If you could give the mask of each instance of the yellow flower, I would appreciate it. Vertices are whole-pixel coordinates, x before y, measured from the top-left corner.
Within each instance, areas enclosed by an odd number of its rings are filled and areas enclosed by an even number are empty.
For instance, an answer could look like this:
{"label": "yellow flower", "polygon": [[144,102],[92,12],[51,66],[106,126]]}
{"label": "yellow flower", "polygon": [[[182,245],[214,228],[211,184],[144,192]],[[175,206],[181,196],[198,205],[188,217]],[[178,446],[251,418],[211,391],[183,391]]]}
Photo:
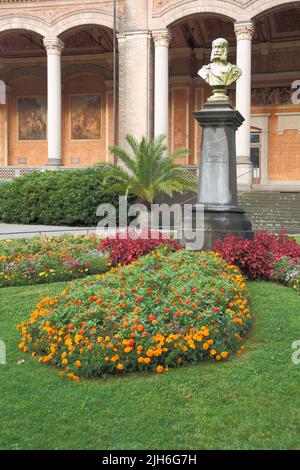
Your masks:
{"label": "yellow flower", "polygon": [[122,370],[124,370],[124,366],[120,363],[117,365],[117,369],[121,371]]}
{"label": "yellow flower", "polygon": [[228,357],[229,353],[225,351],[224,350],[221,354],[222,358],[226,359]]}

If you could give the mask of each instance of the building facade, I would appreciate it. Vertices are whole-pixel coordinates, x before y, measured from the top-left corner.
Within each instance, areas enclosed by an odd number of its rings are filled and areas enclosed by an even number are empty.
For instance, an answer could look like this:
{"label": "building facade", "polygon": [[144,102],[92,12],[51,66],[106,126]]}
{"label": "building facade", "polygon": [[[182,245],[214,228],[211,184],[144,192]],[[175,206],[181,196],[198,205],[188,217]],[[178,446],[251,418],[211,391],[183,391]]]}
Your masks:
{"label": "building facade", "polygon": [[[120,145],[125,145],[125,134],[150,137],[163,133],[168,136],[169,151],[184,147],[190,148],[190,156],[179,162],[191,172],[197,166],[200,156],[201,131],[193,116],[193,111],[202,107],[211,91],[196,73],[203,65],[210,62],[211,41],[217,37],[224,37],[231,43],[229,60],[242,68],[244,74],[230,91],[233,103],[246,119],[237,134],[238,184],[241,189],[259,188],[300,190],[300,1],[264,0],[116,0],[116,26],[114,35],[113,0],[0,0],[0,178],[4,179],[38,168],[54,167],[75,168],[91,166],[100,161],[112,161],[108,146],[114,141],[114,128]],[[117,104],[114,108],[113,52],[114,36],[116,40],[117,86]]]}

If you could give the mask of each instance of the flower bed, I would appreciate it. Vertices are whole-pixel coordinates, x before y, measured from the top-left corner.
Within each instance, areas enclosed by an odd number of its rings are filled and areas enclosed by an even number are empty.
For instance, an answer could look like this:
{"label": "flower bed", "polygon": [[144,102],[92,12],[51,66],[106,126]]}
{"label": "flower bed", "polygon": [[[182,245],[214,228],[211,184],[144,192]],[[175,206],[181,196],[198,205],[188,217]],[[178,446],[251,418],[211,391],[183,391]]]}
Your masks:
{"label": "flower bed", "polygon": [[19,348],[23,351],[28,351],[42,363],[52,364],[59,367],[62,374],[78,381],[79,376],[96,377],[106,373],[118,374],[126,372],[149,370],[161,373],[170,367],[207,360],[221,361],[244,347],[240,344],[250,324],[252,315],[249,311],[248,294],[244,279],[237,268],[226,263],[215,253],[198,253],[182,250],[172,253],[166,246],[127,266],[113,269],[106,274],[71,283],[58,297],[42,299],[28,321],[18,326],[23,335]]}
{"label": "flower bed", "polygon": [[229,263],[236,265],[249,280],[271,280],[280,282],[298,288],[300,283],[300,247],[294,238],[290,237],[283,233],[277,235],[266,232],[257,232],[254,236],[254,240],[243,240],[233,236],[229,236],[223,241],[217,241],[212,249],[221,254],[224,259]]}
{"label": "flower bed", "polygon": [[156,247],[165,244],[171,245],[174,250],[181,248],[175,240],[162,239],[162,234],[158,233],[156,239],[142,239],[143,234],[136,234],[137,239],[133,240],[126,234],[124,239],[117,235],[116,239],[109,239],[101,240],[95,235],[86,236],[38,237],[30,239],[4,240],[0,242],[0,287],[36,284],[70,280],[93,274],[106,272],[112,266],[120,263],[126,264],[151,251]]}
{"label": "flower bed", "polygon": [[288,257],[283,257],[275,262],[273,268],[273,272],[271,280],[287,285],[294,288],[300,293],[300,261],[294,260]]}
{"label": "flower bed", "polygon": [[109,266],[109,261],[107,255],[98,250],[99,242],[99,238],[95,236],[65,236],[63,237],[38,237],[30,239],[8,240],[0,241],[0,287],[28,285],[75,279],[90,274],[106,272]]}

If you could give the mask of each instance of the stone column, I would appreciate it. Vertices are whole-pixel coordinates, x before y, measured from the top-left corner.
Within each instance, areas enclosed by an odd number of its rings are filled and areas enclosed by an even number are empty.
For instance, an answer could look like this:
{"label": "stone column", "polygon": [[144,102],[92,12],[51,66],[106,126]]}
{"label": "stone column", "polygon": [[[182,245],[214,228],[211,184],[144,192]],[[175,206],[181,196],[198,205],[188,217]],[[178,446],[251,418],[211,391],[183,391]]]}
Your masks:
{"label": "stone column", "polygon": [[155,137],[161,134],[166,135],[166,145],[168,142],[168,118],[169,96],[169,46],[171,39],[171,33],[167,30],[163,30],[159,31],[153,31],[152,35],[155,47],[155,62],[154,69],[155,67],[154,84],[154,133]]}
{"label": "stone column", "polygon": [[2,135],[3,141],[3,145],[1,145],[1,149],[3,152],[3,158],[0,154],[0,161],[2,166],[8,166],[8,88],[6,83],[2,80],[0,80],[0,106],[1,118],[3,121],[3,131]]}
{"label": "stone column", "polygon": [[64,44],[60,39],[55,37],[56,38],[44,38],[44,45],[47,51],[47,82],[48,90],[47,97],[48,109],[47,124],[48,146],[48,166],[60,166],[62,163],[62,149],[61,136],[62,132],[61,99],[61,55],[64,45]]}
{"label": "stone column", "polygon": [[237,64],[242,70],[242,75],[237,82],[236,89],[236,107],[245,120],[242,126],[238,129],[236,137],[237,147],[237,169],[238,185],[240,189],[250,190],[252,179],[252,164],[250,158],[250,142],[251,120],[251,53],[252,39],[254,31],[254,27],[251,20],[246,22],[237,22],[234,26],[237,42]]}
{"label": "stone column", "polygon": [[151,34],[147,31],[127,31],[118,35],[119,63],[119,145],[123,147],[128,147],[125,138],[127,134],[133,134],[139,141],[143,135],[147,138],[151,138],[153,133],[152,116],[153,111],[152,96],[152,87],[151,72],[152,68],[151,57]]}

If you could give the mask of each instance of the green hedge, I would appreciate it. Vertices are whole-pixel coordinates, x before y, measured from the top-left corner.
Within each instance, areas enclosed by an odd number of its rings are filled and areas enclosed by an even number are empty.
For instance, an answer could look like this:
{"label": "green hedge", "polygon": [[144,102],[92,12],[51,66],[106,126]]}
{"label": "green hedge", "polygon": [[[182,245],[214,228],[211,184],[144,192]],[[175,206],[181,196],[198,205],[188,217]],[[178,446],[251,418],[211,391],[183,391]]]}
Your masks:
{"label": "green hedge", "polygon": [[1,186],[0,195],[0,220],[4,223],[39,224],[81,226],[94,226],[100,221],[95,212],[100,203],[111,203],[117,207],[119,194],[103,194],[104,187],[101,169],[87,169],[85,170],[75,170],[36,172],[15,179]]}

